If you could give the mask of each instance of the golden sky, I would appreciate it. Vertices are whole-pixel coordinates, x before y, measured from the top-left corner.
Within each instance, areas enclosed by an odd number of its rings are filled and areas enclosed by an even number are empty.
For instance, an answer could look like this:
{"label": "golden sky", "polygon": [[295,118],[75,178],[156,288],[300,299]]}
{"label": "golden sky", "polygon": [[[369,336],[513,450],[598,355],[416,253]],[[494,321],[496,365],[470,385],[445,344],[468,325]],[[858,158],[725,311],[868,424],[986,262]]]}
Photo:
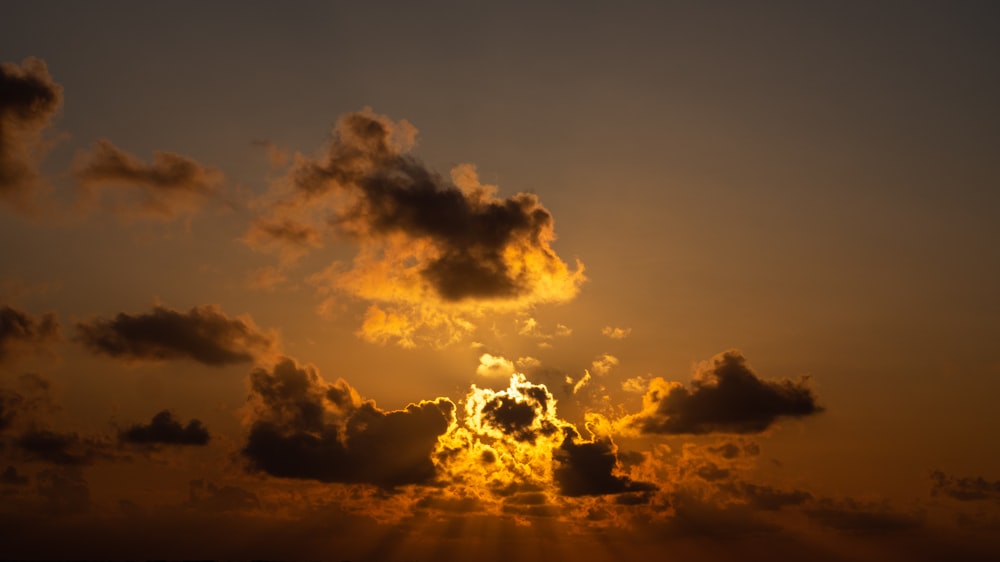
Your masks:
{"label": "golden sky", "polygon": [[426,560],[990,560],[1000,551],[1000,454],[996,449],[1000,287],[999,28],[994,2],[886,2],[846,4],[785,2],[555,3],[157,3],[5,2],[0,27],[0,558]]}

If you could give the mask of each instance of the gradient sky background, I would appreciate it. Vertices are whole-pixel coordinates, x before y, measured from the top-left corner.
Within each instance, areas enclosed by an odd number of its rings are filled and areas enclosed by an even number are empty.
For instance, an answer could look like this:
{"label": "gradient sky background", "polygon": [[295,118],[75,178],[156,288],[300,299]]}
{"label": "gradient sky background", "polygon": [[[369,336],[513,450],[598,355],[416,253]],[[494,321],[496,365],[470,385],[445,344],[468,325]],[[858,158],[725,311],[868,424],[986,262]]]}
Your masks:
{"label": "gradient sky background", "polygon": [[[1000,454],[996,448],[1000,279],[1000,10],[995,2],[902,2],[501,3],[111,3],[5,1],[0,9],[0,166],[0,473],[0,558],[230,558],[393,560],[603,559],[641,556],[701,560],[793,558],[819,560],[989,559],[1000,547]],[[441,175],[436,191],[475,200],[478,188],[452,186],[451,169],[470,163],[497,198],[550,212],[557,240],[524,242],[519,259],[549,267],[509,294],[464,293],[457,303],[443,297],[426,273],[400,280],[430,263],[413,251],[440,252],[407,221],[441,205],[419,202],[386,219],[367,206],[345,235],[326,220],[360,192],[343,187],[311,200],[302,173],[348,143],[349,115],[384,128],[405,155],[408,131],[417,130],[409,161]],[[470,388],[505,390],[513,367],[557,399],[558,428],[576,427],[576,440],[532,426],[543,474],[511,479],[504,491],[477,481],[456,458],[439,460],[440,446],[463,431]],[[308,456],[268,464],[247,445],[267,423],[305,439],[367,415],[361,434],[421,400],[398,419],[420,418],[365,441],[375,457],[337,456],[333,469]],[[730,403],[708,390],[678,407],[702,425],[664,415],[662,392],[711,372],[714,357],[751,384]],[[328,392],[322,426],[290,421],[306,394],[267,399],[269,385],[293,371],[319,373],[308,392]],[[433,456],[433,474],[386,481],[374,467]],[[404,338],[364,331],[374,306],[414,332]],[[10,85],[26,72],[62,95],[45,105]],[[260,233],[301,219],[315,229],[295,240]],[[449,233],[447,249],[464,253],[476,227]],[[797,411],[774,388],[804,392]],[[364,256],[372,249],[402,252],[398,261]],[[508,424],[497,441],[525,445]],[[575,493],[566,474],[580,475],[585,493]],[[163,409],[181,426],[154,423]],[[360,286],[335,275],[359,274]],[[500,221],[481,236],[505,232]],[[428,317],[453,324],[428,328]]]}

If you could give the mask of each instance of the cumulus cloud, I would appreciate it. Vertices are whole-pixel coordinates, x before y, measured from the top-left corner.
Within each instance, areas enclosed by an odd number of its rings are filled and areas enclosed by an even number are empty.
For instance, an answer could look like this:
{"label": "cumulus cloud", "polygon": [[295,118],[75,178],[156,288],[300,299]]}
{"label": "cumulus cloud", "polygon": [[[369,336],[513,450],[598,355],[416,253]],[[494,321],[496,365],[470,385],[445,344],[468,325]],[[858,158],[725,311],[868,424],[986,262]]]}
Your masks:
{"label": "cumulus cloud", "polygon": [[370,401],[365,401],[342,379],[330,383],[322,379],[313,366],[297,364],[293,359],[284,358],[272,369],[255,368],[250,375],[251,390],[248,439],[242,451],[251,469],[279,477],[309,479],[330,482],[367,483],[389,488],[400,485],[432,482],[436,474],[431,458],[439,435],[443,434],[452,422],[455,406],[451,401],[442,398],[410,405],[401,410],[383,411]]}
{"label": "cumulus cloud", "polygon": [[278,344],[276,335],[259,329],[249,317],[228,318],[215,304],[196,307],[185,313],[156,305],[150,313],[132,315],[120,313],[112,319],[98,318],[76,324],[78,341],[93,352],[131,361],[181,359],[191,359],[213,367],[248,362],[272,353]]}
{"label": "cumulus cloud", "polygon": [[549,245],[555,238],[552,215],[533,194],[519,193],[505,199],[495,197],[495,187],[480,184],[472,165],[458,166],[448,181],[408,154],[417,131],[406,121],[396,122],[367,110],[341,116],[323,157],[313,158],[297,155],[283,189],[269,205],[269,214],[260,218],[245,236],[247,243],[258,248],[276,245],[298,250],[313,243],[312,233],[332,230],[359,245],[353,261],[330,279],[331,287],[375,304],[382,310],[417,328],[448,330],[456,328],[436,320],[437,315],[473,314],[485,307],[491,310],[523,310],[537,303],[562,302],[574,297],[584,279],[582,264],[571,270]]}
{"label": "cumulus cloud", "polygon": [[513,362],[501,356],[495,356],[489,353],[485,353],[480,356],[479,365],[476,371],[477,375],[485,377],[496,377],[509,378],[515,371],[515,367]]}
{"label": "cumulus cloud", "polygon": [[618,339],[618,340],[627,338],[631,332],[631,328],[623,328],[619,327],[605,326],[602,330],[603,335],[612,339]]}
{"label": "cumulus cloud", "polygon": [[170,152],[154,151],[152,161],[147,164],[137,157],[122,150],[106,139],[100,139],[92,151],[78,154],[74,169],[85,202],[99,200],[119,217],[127,219],[146,218],[167,221],[199,212],[210,195],[218,190],[225,178],[220,171],[205,166],[186,156]]}
{"label": "cumulus cloud", "polygon": [[200,445],[206,445],[210,438],[209,433],[200,420],[194,419],[184,425],[173,417],[172,413],[168,409],[155,414],[149,424],[135,424],[120,433],[120,439],[126,442],[140,444]]}
{"label": "cumulus cloud", "polygon": [[597,374],[603,376],[608,374],[613,368],[619,364],[618,358],[610,354],[605,353],[595,359],[592,363],[591,369]]}
{"label": "cumulus cloud", "polygon": [[37,166],[44,154],[46,146],[40,135],[50,125],[53,117],[62,106],[62,87],[54,82],[44,61],[30,56],[19,65],[12,63],[0,63],[0,201],[20,211],[31,210],[35,193],[39,185]]}
{"label": "cumulus cloud", "polygon": [[961,501],[975,501],[988,500],[1000,503],[1000,481],[990,481],[982,477],[956,477],[935,469],[930,474],[932,485],[932,495],[943,495]]}
{"label": "cumulus cloud", "polygon": [[740,351],[729,350],[700,365],[691,384],[690,390],[679,383],[667,381],[658,377],[651,380],[643,401],[643,412],[622,419],[622,426],[638,429],[641,433],[700,434],[714,432],[741,433],[755,433],[767,430],[779,417],[801,417],[818,413],[822,411],[806,377],[797,380],[763,380],[750,369]]}
{"label": "cumulus cloud", "polygon": [[[617,457],[617,448],[607,431],[597,431],[587,424],[593,435],[591,439],[583,439],[574,425],[560,418],[556,409],[557,401],[545,385],[531,382],[522,374],[513,374],[508,388],[500,390],[472,386],[464,401],[464,414],[441,439],[435,460],[442,478],[452,490],[468,490],[487,505],[499,503],[498,509],[506,513],[532,515],[532,510],[524,510],[526,505],[534,505],[550,516],[555,504],[554,496],[597,496],[653,490],[653,485],[634,481],[624,473]],[[594,427],[609,425],[593,417]]]}
{"label": "cumulus cloud", "polygon": [[653,484],[644,482],[634,482],[627,476],[615,474],[620,469],[617,457],[617,448],[609,437],[595,439],[589,442],[580,442],[580,435],[574,431],[568,431],[555,456],[557,466],[554,471],[554,478],[562,494],[568,496],[620,494],[628,492],[638,492],[653,491],[657,489]]}
{"label": "cumulus cloud", "polygon": [[36,348],[46,343],[57,339],[59,334],[59,324],[54,314],[46,314],[37,319],[22,311],[6,306],[0,306],[0,364],[8,362],[27,349]]}

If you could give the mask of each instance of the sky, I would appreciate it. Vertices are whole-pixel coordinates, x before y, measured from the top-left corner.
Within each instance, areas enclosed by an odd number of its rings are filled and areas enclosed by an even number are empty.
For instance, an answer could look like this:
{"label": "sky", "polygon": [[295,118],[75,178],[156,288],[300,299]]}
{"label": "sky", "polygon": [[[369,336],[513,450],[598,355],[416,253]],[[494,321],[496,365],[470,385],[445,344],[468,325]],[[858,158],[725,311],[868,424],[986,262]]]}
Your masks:
{"label": "sky", "polygon": [[0,24],[0,559],[527,560],[990,560],[1000,551],[999,359],[1000,211],[1000,11],[994,2],[315,2],[4,2]]}

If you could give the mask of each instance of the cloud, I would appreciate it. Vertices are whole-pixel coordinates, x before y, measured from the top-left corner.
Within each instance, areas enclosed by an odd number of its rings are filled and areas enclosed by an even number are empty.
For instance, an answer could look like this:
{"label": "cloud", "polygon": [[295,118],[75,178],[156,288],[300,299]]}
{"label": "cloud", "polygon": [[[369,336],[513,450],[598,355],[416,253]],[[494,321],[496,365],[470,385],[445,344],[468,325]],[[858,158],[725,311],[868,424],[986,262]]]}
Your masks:
{"label": "cloud", "polygon": [[51,383],[39,374],[28,373],[18,376],[16,389],[6,388],[0,388],[0,432],[11,429],[38,426],[44,416],[58,409],[51,396]]}
{"label": "cloud", "polygon": [[731,484],[722,484],[722,488],[745,501],[756,510],[767,511],[777,511],[787,506],[800,506],[812,499],[813,495],[805,490],[784,490],[765,485],[759,485],[747,482],[739,482]]}
{"label": "cloud", "polygon": [[226,485],[220,486],[202,479],[196,479],[189,482],[189,500],[187,506],[202,511],[213,513],[241,512],[260,509],[261,503],[257,495],[240,487]]}
{"label": "cloud", "polygon": [[202,445],[206,445],[210,438],[209,433],[199,420],[193,419],[186,426],[173,418],[173,414],[168,410],[163,410],[155,415],[149,424],[139,424],[133,425],[120,433],[120,439],[126,442],[140,444]]}
{"label": "cloud", "polygon": [[242,452],[253,470],[265,472],[273,476],[335,482],[367,483],[389,488],[399,485],[429,483],[435,479],[435,469],[430,457],[439,437],[453,421],[455,405],[449,400],[441,398],[409,405],[401,410],[383,411],[370,401],[362,401],[356,391],[341,379],[331,384],[321,378],[315,368],[309,365],[300,366],[292,359],[283,357],[272,370],[257,368],[250,373],[250,432]]}
{"label": "cloud", "polygon": [[602,330],[603,335],[612,339],[618,339],[618,340],[627,338],[631,332],[631,328],[625,328],[606,326]]}
{"label": "cloud", "polygon": [[938,469],[930,472],[932,483],[932,495],[944,495],[959,501],[974,501],[989,500],[1000,503],[1000,481],[989,481],[981,477],[958,477],[946,474]]}
{"label": "cloud", "polygon": [[509,378],[515,371],[514,363],[504,357],[492,355],[488,353],[485,353],[480,356],[480,363],[476,371],[477,375],[485,377],[498,377]]}
{"label": "cloud", "polygon": [[563,302],[573,298],[584,280],[582,264],[571,270],[549,245],[555,238],[553,217],[533,194],[519,193],[505,199],[495,197],[495,187],[480,184],[473,165],[462,165],[453,170],[451,182],[432,171],[408,153],[417,131],[410,125],[365,110],[341,116],[323,158],[313,158],[297,155],[288,177],[269,206],[269,212],[253,225],[244,239],[254,247],[283,246],[299,250],[313,239],[298,234],[331,231],[355,242],[359,249],[352,262],[330,280],[332,288],[379,305],[383,309],[420,329],[437,314],[474,314],[481,309],[519,311],[540,303]]}
{"label": "cloud", "polygon": [[786,380],[763,380],[752,371],[739,351],[731,350],[715,356],[710,362],[701,363],[694,377],[691,390],[676,382],[670,382],[658,377],[651,380],[643,401],[644,407],[641,413],[622,419],[621,426],[637,429],[643,433],[688,434],[701,434],[713,432],[740,433],[755,433],[765,431],[780,417],[801,417],[822,412],[806,376],[797,381]]}
{"label": "cloud", "polygon": [[26,313],[7,306],[0,306],[0,365],[14,358],[26,349],[36,348],[59,337],[59,324],[54,314],[46,314],[39,319],[34,318]]}
{"label": "cloud", "polygon": [[107,443],[97,438],[82,436],[74,432],[59,432],[46,429],[29,429],[20,435],[14,442],[15,446],[28,460],[44,462],[64,466],[80,466],[92,464],[97,458],[111,458],[110,449]]}
{"label": "cloud", "polygon": [[179,359],[187,358],[213,367],[247,362],[271,354],[278,344],[276,334],[261,331],[249,317],[228,318],[217,305],[207,305],[196,307],[185,313],[157,305],[149,313],[133,315],[120,313],[112,319],[99,318],[77,324],[78,341],[93,352],[132,361]]}
{"label": "cloud", "polygon": [[54,82],[44,61],[30,56],[19,65],[11,63],[0,63],[0,201],[22,211],[31,210],[39,181],[37,167],[47,147],[42,141],[41,134],[51,123],[53,117],[62,106],[62,87]]}
{"label": "cloud", "polygon": [[633,481],[626,476],[615,474],[618,470],[617,448],[609,437],[597,438],[590,442],[579,442],[580,436],[574,431],[568,431],[555,456],[557,465],[554,471],[554,478],[564,496],[575,496],[620,494],[628,492],[643,492],[653,491],[658,488],[650,483]]}
{"label": "cloud", "polygon": [[612,355],[605,353],[594,360],[592,364],[592,370],[597,374],[603,376],[609,374],[612,368],[613,368],[619,364],[618,358]]}
{"label": "cloud", "polygon": [[151,163],[147,163],[117,147],[107,139],[99,139],[93,151],[78,153],[74,167],[74,174],[78,181],[84,201],[102,200],[106,208],[121,218],[130,219],[143,218],[170,221],[182,215],[195,214],[202,209],[208,197],[219,189],[225,178],[219,170],[207,167],[188,157],[170,152],[154,151]]}
{"label": "cloud", "polygon": [[806,515],[820,524],[845,533],[867,535],[879,535],[906,532],[922,528],[924,524],[923,514],[918,512],[904,512],[896,510],[886,503],[869,503],[852,499],[836,500],[822,497],[814,507],[803,510]]}
{"label": "cloud", "polygon": [[13,465],[8,465],[6,469],[2,472],[0,472],[0,485],[15,486],[20,486],[28,484],[30,480],[27,476],[18,473],[17,469]]}

